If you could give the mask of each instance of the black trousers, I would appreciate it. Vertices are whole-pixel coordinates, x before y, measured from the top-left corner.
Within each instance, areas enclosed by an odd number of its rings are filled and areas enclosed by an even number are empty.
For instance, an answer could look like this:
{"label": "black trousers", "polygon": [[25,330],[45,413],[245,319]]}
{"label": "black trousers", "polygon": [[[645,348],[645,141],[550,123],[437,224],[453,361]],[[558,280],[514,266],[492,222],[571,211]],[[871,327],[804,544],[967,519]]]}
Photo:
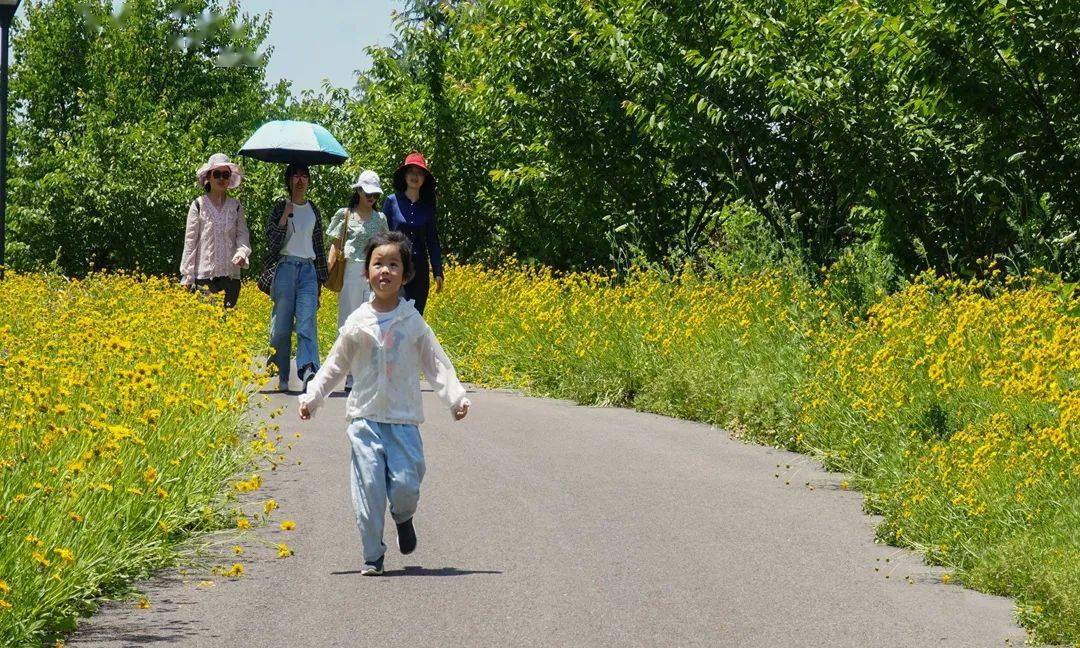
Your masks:
{"label": "black trousers", "polygon": [[235,307],[237,303],[241,287],[241,280],[230,277],[223,276],[210,279],[195,279],[195,287],[207,293],[215,293],[224,291],[224,308],[230,308]]}
{"label": "black trousers", "polygon": [[423,315],[430,288],[430,267],[426,260],[421,263],[416,263],[416,273],[412,280],[405,284],[404,288],[406,298],[414,300],[416,309]]}

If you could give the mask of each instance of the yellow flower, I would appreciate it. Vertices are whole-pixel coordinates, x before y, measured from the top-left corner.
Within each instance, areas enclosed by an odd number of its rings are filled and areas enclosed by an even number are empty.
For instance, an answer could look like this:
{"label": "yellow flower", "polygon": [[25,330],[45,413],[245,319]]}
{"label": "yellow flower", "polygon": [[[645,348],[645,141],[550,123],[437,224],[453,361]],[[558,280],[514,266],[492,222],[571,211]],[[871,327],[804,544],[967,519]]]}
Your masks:
{"label": "yellow flower", "polygon": [[291,520],[285,520],[280,523],[280,529],[284,531],[291,531],[295,530],[296,526],[295,522]]}
{"label": "yellow flower", "polygon": [[278,554],[278,558],[286,558],[291,556],[294,554],[293,550],[283,543],[277,544]]}
{"label": "yellow flower", "polygon": [[271,499],[264,503],[264,514],[268,515],[279,507],[275,499]]}
{"label": "yellow flower", "polygon": [[0,579],[0,594],[6,594],[10,593],[11,589],[9,585],[2,579]]}
{"label": "yellow flower", "polygon": [[49,567],[52,563],[47,559],[43,553],[39,552],[33,552],[32,557],[40,566],[45,567]]}
{"label": "yellow flower", "polygon": [[144,596],[137,601],[136,607],[139,609],[150,609],[151,605],[148,599]]}
{"label": "yellow flower", "polygon": [[146,483],[150,484],[154,482],[158,478],[158,473],[155,467],[151,466],[143,473],[143,478]]}
{"label": "yellow flower", "polygon": [[1,598],[0,599],[0,609],[9,609],[13,607],[12,604],[5,600]]}
{"label": "yellow flower", "polygon": [[75,558],[73,553],[70,549],[64,548],[54,548],[54,553],[58,555],[65,563],[71,564],[75,562]]}
{"label": "yellow flower", "polygon": [[235,563],[224,575],[231,578],[241,577],[244,573],[244,569],[243,565],[239,563]]}
{"label": "yellow flower", "polygon": [[240,545],[236,545],[232,547],[232,549],[233,553],[237,555],[242,555],[244,552],[244,547]]}
{"label": "yellow flower", "polygon": [[238,529],[250,529],[251,525],[250,521],[245,517],[241,517],[237,519],[236,525]]}

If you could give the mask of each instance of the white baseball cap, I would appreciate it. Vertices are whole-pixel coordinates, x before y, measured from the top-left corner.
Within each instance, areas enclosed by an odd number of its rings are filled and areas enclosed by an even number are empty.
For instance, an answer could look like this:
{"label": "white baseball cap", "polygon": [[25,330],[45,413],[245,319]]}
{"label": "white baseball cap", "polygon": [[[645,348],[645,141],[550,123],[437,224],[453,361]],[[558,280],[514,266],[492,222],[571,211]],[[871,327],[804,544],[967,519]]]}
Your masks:
{"label": "white baseball cap", "polygon": [[366,170],[361,172],[357,180],[352,186],[353,189],[359,189],[368,194],[382,194],[381,183],[380,179],[377,173],[372,170]]}

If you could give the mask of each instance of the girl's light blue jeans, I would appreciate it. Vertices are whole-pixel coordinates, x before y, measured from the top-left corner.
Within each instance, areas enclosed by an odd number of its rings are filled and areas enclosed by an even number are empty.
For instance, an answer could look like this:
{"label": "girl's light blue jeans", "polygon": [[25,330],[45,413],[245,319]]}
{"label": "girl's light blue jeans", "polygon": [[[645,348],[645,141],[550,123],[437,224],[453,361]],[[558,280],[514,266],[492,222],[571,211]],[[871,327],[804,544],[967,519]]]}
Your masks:
{"label": "girl's light blue jeans", "polygon": [[387,501],[394,521],[399,524],[411,519],[418,505],[420,485],[425,472],[422,440],[417,425],[381,423],[362,418],[351,420],[347,433],[351,448],[351,489],[357,522],[361,538],[364,561],[369,563],[376,561],[385,554],[386,546],[383,542],[384,523]]}
{"label": "girl's light blue jeans", "polygon": [[270,345],[273,350],[272,360],[279,370],[279,382],[287,382],[290,374],[290,363],[292,335],[295,329],[297,340],[296,364],[298,368],[311,364],[316,371],[319,366],[319,358],[316,323],[316,314],[319,303],[319,288],[313,260],[283,255],[277,267],[271,293],[273,304],[270,326]]}

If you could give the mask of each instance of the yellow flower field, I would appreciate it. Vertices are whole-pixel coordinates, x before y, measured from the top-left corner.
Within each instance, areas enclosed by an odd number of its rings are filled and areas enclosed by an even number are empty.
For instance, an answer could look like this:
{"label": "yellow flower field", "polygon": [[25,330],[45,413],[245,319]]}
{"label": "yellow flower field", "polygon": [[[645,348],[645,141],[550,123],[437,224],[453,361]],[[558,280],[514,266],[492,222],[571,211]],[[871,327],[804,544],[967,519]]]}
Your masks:
{"label": "yellow flower field", "polygon": [[242,416],[256,380],[253,352],[265,343],[265,315],[257,303],[222,320],[220,304],[205,302],[177,288],[174,281],[111,275],[69,281],[58,276],[9,274],[0,284],[0,404],[4,425],[0,433],[0,645],[32,645],[73,626],[74,619],[97,593],[114,589],[170,559],[175,544],[196,528],[213,526],[227,479],[254,456],[242,438]]}
{"label": "yellow flower field", "polygon": [[[1016,597],[1018,617],[1036,640],[1076,643],[1080,630],[1080,294],[1049,276],[961,282],[924,275],[862,313],[842,301],[831,277],[817,288],[785,270],[723,279],[704,279],[688,272],[671,279],[642,269],[620,278],[603,274],[560,274],[510,265],[497,269],[460,265],[449,268],[445,292],[432,295],[427,316],[466,381],[600,404],[621,405],[728,426],[750,438],[798,450],[850,475],[849,483],[865,492],[869,509],[885,516],[878,533],[886,541],[922,551],[929,561],[954,568],[945,580]],[[0,432],[0,645],[24,645],[55,637],[103,591],[111,591],[173,558],[176,544],[201,528],[251,528],[279,507],[273,499],[259,504],[265,516],[238,513],[220,517],[227,496],[260,488],[261,476],[241,471],[271,443],[264,435],[251,441],[242,418],[260,376],[254,370],[265,347],[269,302],[251,286],[244,287],[239,309],[222,318],[220,304],[195,298],[167,280],[109,274],[75,282],[53,276],[9,275],[0,285],[0,400],[6,426]],[[319,312],[321,349],[325,353],[336,332],[336,301],[326,292]],[[226,577],[242,577],[243,565],[219,567]],[[278,557],[291,556],[288,545],[279,545]]]}
{"label": "yellow flower field", "polygon": [[458,266],[447,275],[447,290],[430,301],[428,317],[465,380],[592,403],[621,405],[728,426],[753,438],[814,455],[832,469],[847,472],[866,495],[869,509],[886,517],[878,532],[885,541],[923,551],[929,561],[956,568],[949,578],[979,589],[1017,597],[1017,616],[1037,641],[1080,642],[1080,344],[1080,292],[1048,276],[1002,279],[995,270],[986,280],[966,282],[923,276],[861,315],[834,298],[834,277],[815,288],[781,271],[728,279],[703,280],[688,273],[670,280],[642,270],[618,282],[609,276]]}

